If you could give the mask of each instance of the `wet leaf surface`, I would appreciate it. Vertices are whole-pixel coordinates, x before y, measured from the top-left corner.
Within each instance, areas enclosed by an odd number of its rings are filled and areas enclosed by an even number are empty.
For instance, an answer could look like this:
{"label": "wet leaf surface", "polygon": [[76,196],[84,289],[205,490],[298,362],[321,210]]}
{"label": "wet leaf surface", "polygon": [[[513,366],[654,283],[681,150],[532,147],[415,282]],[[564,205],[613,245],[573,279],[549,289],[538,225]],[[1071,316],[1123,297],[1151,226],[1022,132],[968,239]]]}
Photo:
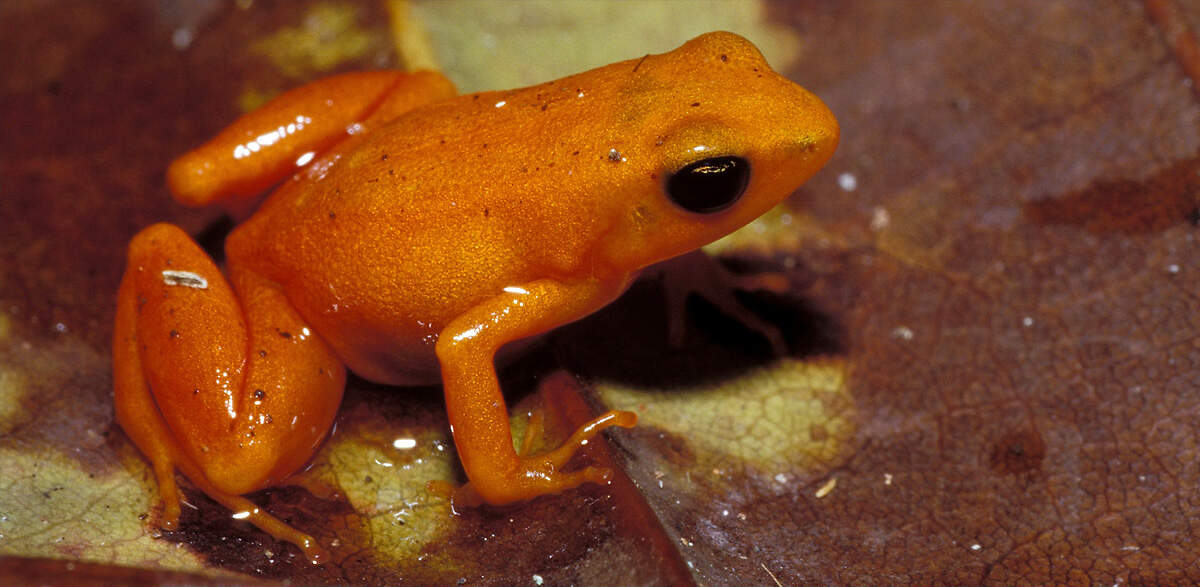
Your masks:
{"label": "wet leaf surface", "polygon": [[648,51],[663,51],[703,29],[732,28],[758,42],[774,63],[827,101],[842,122],[843,142],[831,165],[781,208],[713,248],[734,273],[784,286],[738,293],[742,303],[781,330],[790,356],[774,359],[764,338],[695,298],[688,305],[687,337],[681,347],[668,346],[661,282],[645,281],[604,312],[562,330],[502,373],[518,435],[529,410],[546,411],[551,443],[602,407],[634,409],[642,422],[592,447],[578,460],[616,467],[615,483],[511,507],[452,511],[427,480],[462,481],[437,388],[398,391],[352,379],[334,434],[296,486],[260,492],[251,498],[332,547],[335,561],[317,568],[189,488],[181,531],[156,531],[155,488],[148,466],[112,421],[109,357],[113,300],[128,238],[151,221],[170,220],[215,248],[226,230],[215,211],[187,210],[170,202],[162,177],[168,161],[269,96],[321,73],[394,65],[391,36],[397,17],[385,4],[177,2],[6,2],[0,6],[0,255],[0,579],[67,582],[254,580],[591,584],[894,582],[1115,584],[1200,582],[1191,544],[1200,501],[1195,415],[1200,406],[1200,269],[1197,265],[1200,111],[1190,71],[1199,71],[1194,37],[1200,6],[1191,2],[1096,3],[1015,1],[966,3],[822,2],[712,4],[703,10],[667,3],[642,13],[590,2],[562,11],[547,4],[477,5],[432,2],[413,9],[451,75],[467,90],[530,83]]}

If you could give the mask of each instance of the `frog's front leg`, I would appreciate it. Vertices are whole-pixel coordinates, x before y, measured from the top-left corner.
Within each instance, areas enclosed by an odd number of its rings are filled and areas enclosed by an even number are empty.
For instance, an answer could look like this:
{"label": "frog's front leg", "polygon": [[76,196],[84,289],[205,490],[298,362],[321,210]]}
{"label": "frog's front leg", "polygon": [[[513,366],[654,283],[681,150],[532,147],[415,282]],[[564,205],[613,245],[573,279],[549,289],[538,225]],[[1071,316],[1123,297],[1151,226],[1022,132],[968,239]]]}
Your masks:
{"label": "frog's front leg", "polygon": [[343,365],[298,315],[276,285],[248,271],[230,268],[231,286],[210,259],[181,229],[165,223],[144,229],[130,243],[128,265],[120,287],[114,335],[114,384],[117,421],[153,465],[163,502],[162,526],[172,529],[178,521],[180,500],[173,474],[177,468],[206,494],[273,536],[296,544],[313,560],[324,554],[313,539],[266,513],[239,495],[278,484],[306,463],[329,430],[341,400],[345,377]]}
{"label": "frog's front leg", "polygon": [[504,293],[479,304],[453,321],[441,332],[436,348],[441,367],[449,419],[459,455],[470,482],[469,489],[485,502],[496,505],[531,499],[540,495],[560,492],[587,482],[606,482],[610,474],[607,470],[593,467],[571,472],[561,470],[574,453],[590,438],[605,428],[613,426],[632,427],[637,421],[633,412],[609,411],[580,428],[559,448],[541,455],[518,455],[514,449],[506,406],[495,372],[494,357],[498,349],[506,343],[536,335],[585,316],[609,303],[627,288],[631,276],[623,275],[617,278],[564,283],[547,279],[516,287],[505,288]]}
{"label": "frog's front leg", "polygon": [[675,348],[683,348],[687,332],[687,302],[690,295],[695,294],[710,303],[718,310],[739,322],[746,328],[763,336],[770,345],[776,357],[788,356],[788,346],[778,326],[759,317],[743,305],[733,293],[738,290],[748,292],[762,290],[780,294],[788,290],[786,278],[776,274],[761,274],[753,276],[739,276],[727,269],[715,258],[699,249],[651,266],[643,272],[643,276],[661,280],[666,299],[668,343]]}

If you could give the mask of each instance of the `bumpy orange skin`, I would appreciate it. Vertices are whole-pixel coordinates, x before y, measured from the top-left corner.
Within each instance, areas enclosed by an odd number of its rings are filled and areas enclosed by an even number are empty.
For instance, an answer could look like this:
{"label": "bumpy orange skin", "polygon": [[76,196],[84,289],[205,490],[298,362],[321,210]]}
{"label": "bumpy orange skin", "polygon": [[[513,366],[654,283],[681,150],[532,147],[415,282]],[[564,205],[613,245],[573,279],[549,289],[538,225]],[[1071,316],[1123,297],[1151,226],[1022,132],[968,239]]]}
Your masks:
{"label": "bumpy orange skin", "polygon": [[[545,455],[518,455],[513,448],[507,410],[494,372],[494,356],[500,348],[588,315],[620,296],[642,267],[688,252],[735,230],[783,200],[829,160],[838,140],[837,122],[824,104],[805,90],[774,73],[751,43],[731,33],[710,33],[665,54],[625,61],[531,88],[457,96],[446,79],[435,73],[370,72],[333,76],[290,92],[240,119],[208,143],[174,161],[167,175],[172,192],[184,204],[222,206],[244,216],[264,188],[283,183],[227,240],[228,277],[181,231],[170,225],[152,225],[133,239],[119,297],[113,353],[117,416],[125,431],[154,464],[165,504],[163,522],[171,526],[179,513],[173,471],[180,470],[202,489],[233,508],[252,508],[239,495],[283,482],[309,459],[332,424],[342,394],[346,367],[368,379],[396,385],[442,381],[455,441],[474,496],[490,504],[510,503],[608,478],[604,470],[561,471],[582,440],[608,426],[633,426],[632,413],[607,413],[561,448]],[[731,154],[750,162],[750,182],[736,205],[711,215],[687,212],[663,194],[667,177],[692,161]],[[311,539],[254,509],[249,521],[321,557]]]}

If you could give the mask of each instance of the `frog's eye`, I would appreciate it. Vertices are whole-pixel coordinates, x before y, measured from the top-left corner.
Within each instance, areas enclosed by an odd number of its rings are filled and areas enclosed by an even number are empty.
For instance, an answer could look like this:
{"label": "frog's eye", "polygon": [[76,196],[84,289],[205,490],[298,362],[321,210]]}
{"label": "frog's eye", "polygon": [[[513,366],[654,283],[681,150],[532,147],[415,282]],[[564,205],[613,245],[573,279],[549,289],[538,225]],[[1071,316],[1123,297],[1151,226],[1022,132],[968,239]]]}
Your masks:
{"label": "frog's eye", "polygon": [[703,214],[714,213],[727,209],[741,197],[749,183],[750,167],[748,160],[734,156],[722,156],[705,159],[688,164],[670,176],[666,183],[666,192],[671,201],[688,211]]}

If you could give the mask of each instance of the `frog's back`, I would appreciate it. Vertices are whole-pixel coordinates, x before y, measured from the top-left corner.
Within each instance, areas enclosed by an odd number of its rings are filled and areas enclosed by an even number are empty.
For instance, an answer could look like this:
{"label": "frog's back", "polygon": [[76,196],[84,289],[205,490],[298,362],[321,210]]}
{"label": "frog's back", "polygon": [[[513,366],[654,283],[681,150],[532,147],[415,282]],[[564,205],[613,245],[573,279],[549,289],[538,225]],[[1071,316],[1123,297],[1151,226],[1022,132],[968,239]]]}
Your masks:
{"label": "frog's back", "polygon": [[[295,306],[324,333],[348,339],[348,346],[401,346],[403,354],[419,347],[432,359],[431,336],[467,309],[509,287],[545,278],[563,281],[616,276],[691,250],[739,227],[775,204],[823,164],[836,140],[836,122],[817,98],[771,71],[753,45],[737,36],[718,32],[697,39],[670,53],[625,61],[552,82],[516,90],[466,95],[422,107],[349,140],[278,191],[230,238],[230,260],[240,258],[282,285]],[[776,186],[751,184],[746,201],[725,215],[701,215],[682,211],[663,195],[665,178],[696,158],[727,153],[747,158]],[[832,127],[833,137],[804,134]]]}

